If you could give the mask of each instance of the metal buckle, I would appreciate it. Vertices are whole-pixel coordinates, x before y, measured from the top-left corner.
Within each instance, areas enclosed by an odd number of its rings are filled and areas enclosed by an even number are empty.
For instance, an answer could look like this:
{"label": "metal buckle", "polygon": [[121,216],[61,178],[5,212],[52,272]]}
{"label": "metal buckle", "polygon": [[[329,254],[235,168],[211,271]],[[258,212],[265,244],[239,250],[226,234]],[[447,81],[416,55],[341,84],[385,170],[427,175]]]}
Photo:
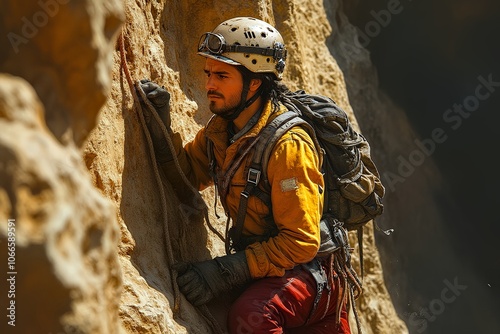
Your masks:
{"label": "metal buckle", "polygon": [[276,42],[275,41],[274,48],[274,53],[273,58],[277,61],[281,60],[284,62],[286,59],[287,55],[287,51],[282,43]]}
{"label": "metal buckle", "polygon": [[261,171],[253,168],[249,168],[248,174],[247,177],[247,182],[257,185],[260,179]]}

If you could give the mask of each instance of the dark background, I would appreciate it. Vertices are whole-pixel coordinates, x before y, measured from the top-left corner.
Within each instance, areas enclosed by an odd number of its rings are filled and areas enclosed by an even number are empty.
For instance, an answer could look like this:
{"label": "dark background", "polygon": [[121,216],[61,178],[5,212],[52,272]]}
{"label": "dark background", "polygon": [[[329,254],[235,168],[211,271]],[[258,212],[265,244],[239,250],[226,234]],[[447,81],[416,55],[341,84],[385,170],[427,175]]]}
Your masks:
{"label": "dark background", "polygon": [[[372,61],[377,69],[381,89],[404,110],[421,139],[430,137],[433,129],[446,126],[442,115],[456,104],[462,104],[467,97],[475,95],[476,87],[480,84],[479,75],[487,80],[490,76],[497,86],[491,96],[466,118],[457,129],[450,133],[446,142],[437,146],[433,157],[451,189],[452,199],[456,204],[449,216],[458,218],[444,221],[456,254],[488,285],[493,300],[499,301],[500,273],[500,217],[498,211],[500,207],[500,175],[498,171],[500,104],[500,2],[491,0],[439,0],[400,0],[399,4],[400,12],[391,16],[390,21],[373,37],[359,41],[370,50]],[[354,1],[345,2],[344,7],[350,22],[365,33],[368,22],[376,20],[373,12],[378,13],[399,1],[377,1],[368,2]],[[444,316],[427,326],[425,333],[463,333],[469,333],[476,322],[500,321],[496,319],[467,318],[467,314],[455,314],[468,326],[451,325],[453,313],[448,311],[448,317]],[[491,306],[476,299],[471,307],[480,309]],[[408,314],[401,314],[404,321],[408,321]],[[409,326],[410,332],[418,332],[415,327]],[[415,287],[418,291],[418,282],[414,282]]]}

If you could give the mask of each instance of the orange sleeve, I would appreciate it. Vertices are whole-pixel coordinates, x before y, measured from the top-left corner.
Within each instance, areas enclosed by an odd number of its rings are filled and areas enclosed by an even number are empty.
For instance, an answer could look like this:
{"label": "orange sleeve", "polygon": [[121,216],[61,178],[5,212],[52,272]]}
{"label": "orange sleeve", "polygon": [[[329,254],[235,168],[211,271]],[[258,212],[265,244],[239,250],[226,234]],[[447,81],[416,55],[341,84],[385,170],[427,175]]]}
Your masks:
{"label": "orange sleeve", "polygon": [[246,248],[246,253],[250,271],[253,278],[259,278],[269,276],[282,276],[285,270],[290,269],[298,264],[310,262],[316,255],[320,241],[319,224],[322,212],[324,181],[320,169],[320,159],[312,140],[302,128],[294,127],[279,140],[271,154],[268,166],[268,177],[271,187],[272,212],[278,231],[278,235],[264,242],[255,243]]}

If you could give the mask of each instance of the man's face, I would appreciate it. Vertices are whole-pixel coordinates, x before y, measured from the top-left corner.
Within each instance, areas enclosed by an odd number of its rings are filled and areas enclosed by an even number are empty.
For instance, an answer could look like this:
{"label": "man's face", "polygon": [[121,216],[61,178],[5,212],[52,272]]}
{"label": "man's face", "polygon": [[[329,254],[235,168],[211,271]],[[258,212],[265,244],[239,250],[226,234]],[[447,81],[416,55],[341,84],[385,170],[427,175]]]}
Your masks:
{"label": "man's face", "polygon": [[235,111],[239,105],[241,100],[241,95],[243,87],[243,81],[241,73],[237,70],[235,66],[230,65],[207,57],[204,70],[207,77],[206,84],[207,96],[210,102],[209,106],[212,113],[219,115],[228,115]]}

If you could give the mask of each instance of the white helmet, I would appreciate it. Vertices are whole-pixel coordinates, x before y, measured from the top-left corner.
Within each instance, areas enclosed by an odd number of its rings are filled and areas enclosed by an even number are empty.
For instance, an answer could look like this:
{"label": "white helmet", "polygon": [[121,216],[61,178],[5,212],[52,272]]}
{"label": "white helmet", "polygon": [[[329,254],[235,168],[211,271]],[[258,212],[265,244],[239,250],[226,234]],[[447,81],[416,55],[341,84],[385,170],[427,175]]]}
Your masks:
{"label": "white helmet", "polygon": [[202,35],[198,47],[198,54],[207,57],[233,65],[242,65],[252,72],[257,73],[274,73],[277,80],[281,80],[284,69],[287,52],[284,45],[283,39],[279,32],[272,26],[265,22],[251,17],[237,17],[223,22],[215,28],[212,32],[208,32]]}

